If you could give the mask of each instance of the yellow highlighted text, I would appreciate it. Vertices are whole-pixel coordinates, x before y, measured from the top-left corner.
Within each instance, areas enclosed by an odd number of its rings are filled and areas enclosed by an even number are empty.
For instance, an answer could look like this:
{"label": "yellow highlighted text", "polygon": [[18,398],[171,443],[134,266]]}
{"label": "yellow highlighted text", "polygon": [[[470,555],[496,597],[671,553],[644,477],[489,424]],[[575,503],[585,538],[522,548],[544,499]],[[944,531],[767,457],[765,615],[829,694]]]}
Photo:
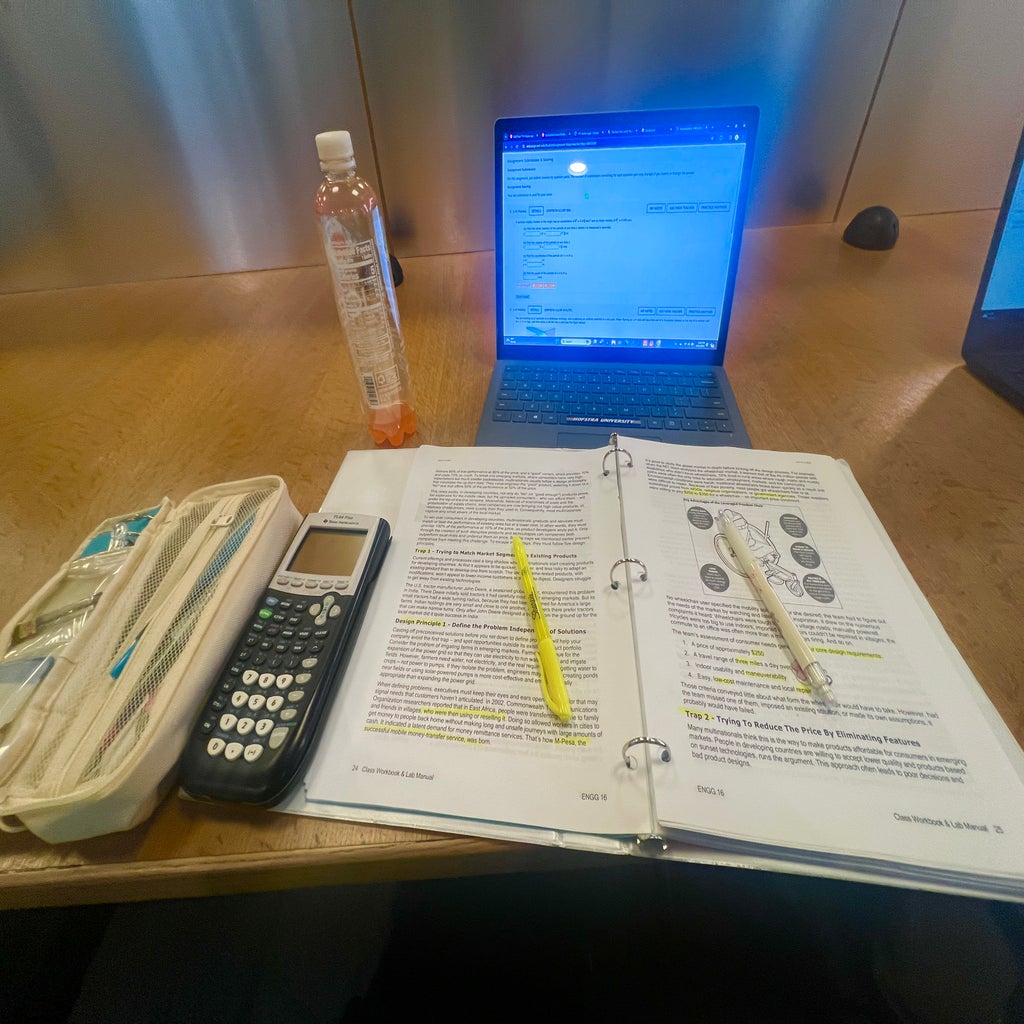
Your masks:
{"label": "yellow highlighted text", "polygon": [[485,718],[502,721],[507,718],[507,713],[498,712],[481,709],[449,707],[434,707],[424,706],[420,708],[420,713],[430,715],[444,715]]}
{"label": "yellow highlighted text", "polygon": [[364,726],[364,731],[381,732],[423,736],[472,745],[486,746],[487,744],[483,741],[464,736],[452,735],[433,730],[410,727],[381,724],[368,724]]}

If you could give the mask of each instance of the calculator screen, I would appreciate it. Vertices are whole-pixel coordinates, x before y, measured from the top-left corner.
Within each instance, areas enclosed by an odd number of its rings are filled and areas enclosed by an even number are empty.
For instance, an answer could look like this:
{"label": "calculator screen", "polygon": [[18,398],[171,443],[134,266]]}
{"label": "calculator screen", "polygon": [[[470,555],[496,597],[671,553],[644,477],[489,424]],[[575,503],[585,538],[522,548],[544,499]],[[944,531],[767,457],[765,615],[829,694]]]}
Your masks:
{"label": "calculator screen", "polygon": [[366,530],[346,530],[310,528],[288,566],[289,571],[314,575],[350,576],[355,568],[360,554],[364,546],[367,534]]}

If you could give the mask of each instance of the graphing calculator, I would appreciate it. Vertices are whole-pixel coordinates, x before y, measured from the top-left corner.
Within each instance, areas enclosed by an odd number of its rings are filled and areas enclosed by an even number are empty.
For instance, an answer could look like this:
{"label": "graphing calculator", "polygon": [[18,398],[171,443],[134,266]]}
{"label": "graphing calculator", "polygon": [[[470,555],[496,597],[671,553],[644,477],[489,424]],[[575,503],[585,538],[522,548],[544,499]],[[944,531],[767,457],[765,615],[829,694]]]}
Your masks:
{"label": "graphing calculator", "polygon": [[371,591],[390,543],[389,523],[377,517],[327,512],[307,516],[243,629],[198,716],[180,761],[180,785],[193,798],[272,806],[286,795],[312,748],[317,729],[347,662]]}

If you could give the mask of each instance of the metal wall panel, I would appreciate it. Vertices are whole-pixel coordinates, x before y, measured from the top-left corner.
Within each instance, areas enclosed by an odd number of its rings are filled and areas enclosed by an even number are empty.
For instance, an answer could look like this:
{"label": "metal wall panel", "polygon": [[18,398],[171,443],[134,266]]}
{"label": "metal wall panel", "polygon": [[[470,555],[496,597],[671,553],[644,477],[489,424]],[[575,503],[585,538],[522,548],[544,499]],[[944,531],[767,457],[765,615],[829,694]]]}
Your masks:
{"label": "metal wall panel", "polygon": [[316,263],[322,259],[311,208],[319,173],[313,135],[334,128],[351,129],[361,169],[374,180],[374,165],[346,0],[204,0],[198,3],[157,0],[37,0],[0,4],[0,292]]}
{"label": "metal wall panel", "polygon": [[[872,202],[887,202],[902,213],[996,205],[1024,104],[1024,77],[1014,48],[1024,33],[1020,0],[829,0],[352,0],[393,240],[403,255],[489,248],[493,245],[491,126],[495,117],[508,114],[755,103],[763,110],[749,223],[753,226],[831,220]],[[329,127],[351,128],[363,173],[376,178],[347,0],[37,0],[0,4],[0,292],[313,263],[322,260],[310,207],[318,173],[312,135]],[[840,211],[840,199],[901,5],[902,19]]]}
{"label": "metal wall panel", "polygon": [[1017,0],[907,0],[840,213],[844,223],[861,208],[876,204],[888,205],[901,215],[999,207],[1024,121],[1024,62],[1020,61],[1024,34],[1024,4]]}
{"label": "metal wall panel", "polygon": [[492,124],[501,115],[756,103],[762,116],[748,224],[758,226],[833,220],[897,17],[900,0],[686,0],[431,0],[352,0],[358,41],[395,249],[401,255],[493,248]]}

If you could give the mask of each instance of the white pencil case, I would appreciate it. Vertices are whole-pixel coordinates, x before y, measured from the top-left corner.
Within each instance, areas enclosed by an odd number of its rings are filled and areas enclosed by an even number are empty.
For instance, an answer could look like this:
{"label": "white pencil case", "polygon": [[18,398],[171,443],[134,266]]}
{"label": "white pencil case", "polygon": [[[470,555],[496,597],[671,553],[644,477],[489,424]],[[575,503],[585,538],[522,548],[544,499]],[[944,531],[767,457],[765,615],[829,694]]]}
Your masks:
{"label": "white pencil case", "polygon": [[[192,721],[239,631],[301,521],[281,478],[270,476],[213,486],[194,492],[176,506],[166,499],[144,529],[77,634],[53,655],[52,667],[0,733],[0,828],[9,831],[28,829],[48,842],[57,843],[133,828],[149,816],[170,784]],[[0,659],[11,649],[17,625],[31,619],[68,575],[70,559],[0,632]]]}

